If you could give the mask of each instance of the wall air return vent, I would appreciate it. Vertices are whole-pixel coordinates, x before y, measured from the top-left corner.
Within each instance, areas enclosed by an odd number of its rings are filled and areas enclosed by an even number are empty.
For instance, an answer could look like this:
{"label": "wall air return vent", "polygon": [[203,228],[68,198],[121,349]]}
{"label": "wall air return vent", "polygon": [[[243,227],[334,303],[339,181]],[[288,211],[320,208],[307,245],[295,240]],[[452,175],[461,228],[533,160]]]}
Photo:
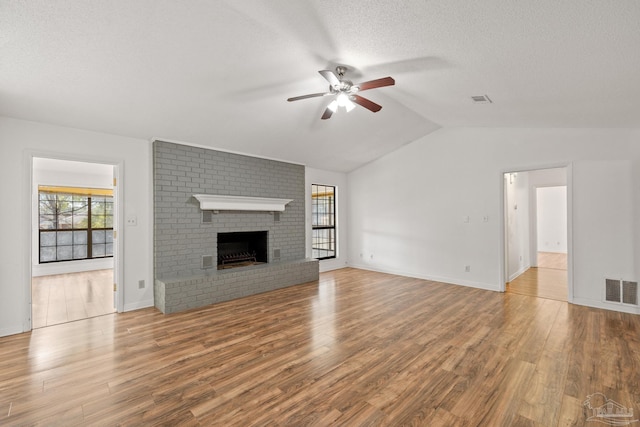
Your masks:
{"label": "wall air return vent", "polygon": [[622,302],[626,304],[638,305],[638,282],[626,281],[622,281]]}
{"label": "wall air return vent", "polygon": [[638,306],[638,282],[613,279],[605,279],[605,302],[620,303],[630,305]]}
{"label": "wall air return vent", "polygon": [[614,302],[621,303],[621,297],[620,280],[612,279],[605,279],[605,301],[610,302]]}

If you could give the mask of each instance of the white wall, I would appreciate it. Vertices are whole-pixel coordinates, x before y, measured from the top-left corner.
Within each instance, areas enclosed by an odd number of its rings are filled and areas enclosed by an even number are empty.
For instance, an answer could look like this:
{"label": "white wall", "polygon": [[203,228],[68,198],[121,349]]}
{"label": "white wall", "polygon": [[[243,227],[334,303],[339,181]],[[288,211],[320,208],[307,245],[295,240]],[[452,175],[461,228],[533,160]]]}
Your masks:
{"label": "white wall", "polygon": [[530,266],[529,260],[530,256],[529,252],[530,244],[529,187],[529,172],[505,173],[506,211],[506,237],[507,245],[506,249],[507,257],[507,280],[512,281],[527,270]]}
{"label": "white wall", "polygon": [[566,186],[556,186],[552,187],[540,187],[536,189],[537,211],[537,246],[539,251],[546,252],[567,253],[567,190]]}
{"label": "white wall", "polygon": [[[153,305],[152,275],[151,218],[151,168],[150,144],[145,140],[105,134],[0,117],[0,193],[3,197],[3,207],[0,211],[0,221],[3,239],[0,245],[0,336],[21,332],[28,329],[30,315],[28,306],[30,277],[31,199],[31,156],[65,158],[71,160],[83,160],[101,163],[120,162],[124,165],[124,185],[120,188],[124,193],[124,215],[137,215],[138,224],[121,230],[121,237],[124,241],[123,267],[124,282],[121,286],[124,292],[124,310],[129,310]],[[143,289],[138,289],[138,280],[145,280],[147,286]]]}
{"label": "white wall", "polygon": [[335,186],[337,193],[336,209],[337,209],[336,227],[337,255],[335,259],[320,260],[320,272],[346,267],[348,254],[348,194],[347,175],[344,173],[320,170],[307,167],[305,169],[305,192],[306,202],[305,206],[306,212],[305,216],[306,228],[306,258],[311,257],[311,237],[312,233],[311,210],[311,184],[317,184]]}
{"label": "white wall", "polygon": [[[501,247],[502,183],[504,171],[529,170],[572,164],[573,206],[573,301],[581,304],[617,309],[621,307],[602,303],[602,281],[606,274],[636,279],[638,236],[634,211],[640,197],[640,189],[634,179],[638,175],[632,167],[638,163],[640,131],[599,129],[537,129],[443,128],[349,174],[349,261],[355,266],[495,290],[499,291],[502,265]],[[464,272],[464,265],[471,265],[471,272]],[[463,220],[467,215],[471,219],[467,224]],[[489,222],[481,221],[486,214]]]}
{"label": "white wall", "polygon": [[113,268],[113,258],[105,258],[47,263],[39,264],[39,223],[37,214],[38,210],[38,187],[42,185],[70,187],[101,188],[112,188],[113,172],[113,166],[93,163],[85,165],[81,168],[73,167],[78,163],[61,160],[36,158],[33,162],[32,201],[32,256],[32,277],[47,275],[87,271]]}
{"label": "white wall", "polygon": [[[529,178],[529,192],[530,232],[530,265],[535,267],[537,264],[538,243],[537,238],[537,188],[559,186],[567,186],[567,168],[549,168],[547,169],[533,170],[528,172]],[[564,241],[568,251],[568,234]],[[567,213],[564,218],[567,222]]]}

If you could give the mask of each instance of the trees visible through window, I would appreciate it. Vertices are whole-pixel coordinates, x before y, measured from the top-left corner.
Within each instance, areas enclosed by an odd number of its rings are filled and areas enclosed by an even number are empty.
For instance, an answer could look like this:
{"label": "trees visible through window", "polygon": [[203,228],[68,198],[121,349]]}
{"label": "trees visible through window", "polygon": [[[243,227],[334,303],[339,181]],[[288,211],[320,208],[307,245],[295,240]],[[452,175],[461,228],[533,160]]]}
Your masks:
{"label": "trees visible through window", "polygon": [[336,190],[334,186],[312,184],[312,257],[318,259],[336,258],[336,205],[335,196]]}
{"label": "trees visible through window", "polygon": [[39,263],[113,257],[113,196],[111,190],[58,187],[39,187]]}

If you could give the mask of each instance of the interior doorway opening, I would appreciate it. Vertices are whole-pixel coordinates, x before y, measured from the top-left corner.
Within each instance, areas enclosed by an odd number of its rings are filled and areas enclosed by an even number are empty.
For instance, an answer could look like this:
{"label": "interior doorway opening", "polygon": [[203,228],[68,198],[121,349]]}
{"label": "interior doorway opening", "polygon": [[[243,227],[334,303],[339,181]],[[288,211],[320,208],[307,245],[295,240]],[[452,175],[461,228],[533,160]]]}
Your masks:
{"label": "interior doorway opening", "polygon": [[504,195],[504,236],[505,240],[504,263],[505,291],[508,292],[564,301],[572,300],[569,275],[570,255],[569,232],[570,226],[569,203],[569,187],[567,167],[554,168],[508,172],[503,175]]}
{"label": "interior doorway opening", "polygon": [[33,157],[32,171],[33,197],[32,203],[31,324],[32,329],[113,313],[117,310],[117,246],[114,240],[117,221],[117,193],[115,186],[116,165],[37,157]]}

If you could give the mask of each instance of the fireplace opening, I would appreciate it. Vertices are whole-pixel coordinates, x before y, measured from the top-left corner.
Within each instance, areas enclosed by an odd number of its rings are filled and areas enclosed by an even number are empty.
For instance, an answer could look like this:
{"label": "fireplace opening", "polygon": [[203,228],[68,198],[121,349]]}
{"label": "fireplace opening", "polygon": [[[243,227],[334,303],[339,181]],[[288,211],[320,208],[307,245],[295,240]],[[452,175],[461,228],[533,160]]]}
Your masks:
{"label": "fireplace opening", "polygon": [[218,239],[217,251],[218,257],[218,270],[223,269],[248,266],[250,265],[268,263],[267,253],[268,253],[267,231],[258,231],[256,232],[238,232],[218,233],[217,237]]}

